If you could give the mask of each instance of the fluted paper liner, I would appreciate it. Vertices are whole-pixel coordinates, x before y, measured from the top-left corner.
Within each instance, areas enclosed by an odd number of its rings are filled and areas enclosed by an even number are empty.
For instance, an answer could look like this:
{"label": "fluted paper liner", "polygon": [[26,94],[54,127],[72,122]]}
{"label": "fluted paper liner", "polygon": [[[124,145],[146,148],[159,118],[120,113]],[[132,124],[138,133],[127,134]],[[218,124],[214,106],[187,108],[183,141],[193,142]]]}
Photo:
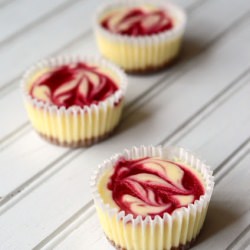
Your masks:
{"label": "fluted paper liner", "polygon": [[[128,72],[143,72],[152,71],[163,67],[171,63],[177,56],[179,52],[186,24],[186,13],[179,7],[166,1],[156,0],[153,1],[149,0],[119,0],[103,4],[97,11],[94,21],[94,27],[97,43],[100,51],[104,56],[120,66]],[[165,8],[174,21],[174,26],[172,29],[156,34],[144,36],[139,36],[135,37],[127,35],[113,33],[101,26],[100,21],[103,15],[117,8],[124,7],[132,7],[144,5],[148,5],[149,4],[161,8]]]}
{"label": "fluted paper liner", "polygon": [[[111,63],[101,58],[64,56],[64,57],[53,58],[39,62],[29,69],[24,75],[21,82],[21,86],[24,98],[26,109],[31,122],[35,130],[43,137],[53,143],[64,146],[76,147],[81,146],[87,146],[109,135],[115,128],[119,122],[123,106],[127,83],[126,77],[122,70]],[[67,108],[61,106],[61,107],[36,99],[29,94],[27,87],[28,84],[37,72],[45,71],[52,68],[67,64],[79,62],[80,61],[85,62],[91,65],[99,66],[110,71],[117,77],[119,86],[118,90],[110,96],[97,104],[93,104],[89,106],[86,105],[82,107],[78,106],[74,106]]]}
{"label": "fluted paper liner", "polygon": [[[214,184],[214,180],[211,169],[205,163],[195,156],[182,148],[173,147],[151,146],[141,146],[139,147],[134,147],[130,150],[126,150],[121,154],[115,155],[98,166],[98,170],[94,174],[91,179],[91,184],[92,192],[98,215],[106,237],[118,248],[130,250],[158,250],[182,247],[188,247],[190,243],[194,241],[202,228],[213,189]],[[205,186],[205,194],[193,203],[195,204],[190,204],[186,207],[179,208],[171,214],[165,213],[163,217],[157,215],[152,219],[149,215],[142,219],[142,216],[134,216],[131,214],[127,214],[123,211],[120,211],[116,208],[111,208],[109,204],[104,204],[97,188],[98,182],[103,173],[108,169],[113,168],[115,164],[120,157],[124,157],[129,160],[147,157],[157,157],[185,164],[195,169],[200,173],[204,180]]]}

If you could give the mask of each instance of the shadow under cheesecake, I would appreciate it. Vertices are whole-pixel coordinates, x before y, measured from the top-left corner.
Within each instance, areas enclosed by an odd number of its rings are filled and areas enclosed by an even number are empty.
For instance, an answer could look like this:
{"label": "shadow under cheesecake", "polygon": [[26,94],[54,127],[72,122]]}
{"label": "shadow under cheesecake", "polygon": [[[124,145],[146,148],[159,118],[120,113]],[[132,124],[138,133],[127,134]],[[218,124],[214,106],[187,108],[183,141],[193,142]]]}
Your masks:
{"label": "shadow under cheesecake", "polygon": [[226,205],[222,203],[218,203],[211,201],[211,203],[208,209],[207,218],[206,218],[204,226],[200,234],[197,238],[195,245],[199,248],[199,244],[204,243],[205,241],[231,225],[232,224],[239,218],[240,214],[238,214],[229,207],[225,206]]}

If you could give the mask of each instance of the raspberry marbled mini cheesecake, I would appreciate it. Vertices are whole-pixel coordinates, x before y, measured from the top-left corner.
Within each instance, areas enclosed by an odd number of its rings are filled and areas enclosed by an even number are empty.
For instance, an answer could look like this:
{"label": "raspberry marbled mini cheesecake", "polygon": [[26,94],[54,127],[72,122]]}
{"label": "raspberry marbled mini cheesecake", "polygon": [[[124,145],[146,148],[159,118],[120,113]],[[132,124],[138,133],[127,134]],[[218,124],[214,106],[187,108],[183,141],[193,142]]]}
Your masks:
{"label": "raspberry marbled mini cheesecake", "polygon": [[114,246],[118,249],[125,249],[129,250],[136,249],[158,250],[169,249],[188,249],[199,233],[202,227],[213,188],[213,178],[208,167],[181,148],[168,148],[140,147],[132,150],[111,160],[100,167],[96,175],[94,176],[92,185],[97,210],[105,235]]}
{"label": "raspberry marbled mini cheesecake", "polygon": [[51,142],[61,145],[73,147],[89,145],[105,137],[112,132],[117,125],[119,121],[123,105],[124,94],[126,87],[126,79],[122,71],[104,60],[80,58],[58,58],[39,63],[28,71],[24,76],[22,85],[27,109],[29,117],[34,127],[40,135]]}
{"label": "raspberry marbled mini cheesecake", "polygon": [[178,7],[165,1],[153,1],[149,0],[145,1],[135,0],[137,1],[118,1],[111,3],[104,4],[97,13],[95,20],[95,31],[98,45],[100,50],[103,55],[122,67],[128,72],[146,72],[159,69],[171,63],[177,57],[180,47],[185,26],[186,18],[184,12]]}

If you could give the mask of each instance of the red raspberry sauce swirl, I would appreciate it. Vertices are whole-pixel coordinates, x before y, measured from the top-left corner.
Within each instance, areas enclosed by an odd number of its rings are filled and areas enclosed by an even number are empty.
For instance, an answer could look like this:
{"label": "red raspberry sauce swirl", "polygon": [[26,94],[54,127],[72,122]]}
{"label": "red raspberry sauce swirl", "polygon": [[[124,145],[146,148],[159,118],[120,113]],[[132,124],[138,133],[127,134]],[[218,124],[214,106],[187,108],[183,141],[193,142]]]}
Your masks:
{"label": "red raspberry sauce swirl", "polygon": [[168,16],[167,12],[163,10],[159,10],[147,11],[141,8],[133,8],[128,10],[122,18],[117,22],[113,22],[113,18],[122,13],[119,12],[119,11],[106,17],[101,23],[102,27],[103,27],[113,33],[131,36],[141,36],[157,34],[171,29],[173,28],[173,23],[172,19]]}
{"label": "red raspberry sauce swirl", "polygon": [[126,214],[130,213],[136,216],[140,214],[143,218],[148,215],[152,217],[158,215],[162,217],[164,213],[170,213],[179,208],[184,207],[198,199],[204,194],[204,188],[202,183],[195,174],[186,167],[178,163],[165,160],[158,158],[153,158],[148,157],[137,160],[130,160],[120,159],[115,166],[114,171],[109,180],[108,188],[112,193],[112,198],[121,210],[125,211]]}
{"label": "red raspberry sauce swirl", "polygon": [[96,104],[99,102],[104,100],[115,92],[118,88],[114,81],[107,75],[99,71],[97,67],[88,65],[82,62],[77,63],[68,65],[64,65],[50,71],[44,74],[35,81],[32,86],[30,90],[30,95],[38,99],[40,98],[35,94],[35,90],[40,87],[45,87],[46,99],[50,102],[58,106],[63,106],[67,108],[76,105],[81,107],[87,105]]}

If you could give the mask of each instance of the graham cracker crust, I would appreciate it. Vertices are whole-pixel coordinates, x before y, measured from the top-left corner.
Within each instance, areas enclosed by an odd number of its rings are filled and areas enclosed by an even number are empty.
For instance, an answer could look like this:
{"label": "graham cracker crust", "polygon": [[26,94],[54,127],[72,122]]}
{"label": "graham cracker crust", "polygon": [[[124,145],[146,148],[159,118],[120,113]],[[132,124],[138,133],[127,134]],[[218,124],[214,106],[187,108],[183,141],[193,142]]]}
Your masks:
{"label": "graham cracker crust", "polygon": [[[191,248],[191,245],[192,247],[195,241],[195,239],[194,239],[190,242],[188,242],[184,245],[182,244],[177,247],[173,247],[169,250],[186,250]],[[106,236],[107,239],[116,250],[128,250],[125,248],[123,248],[115,244],[114,241],[111,240]],[[161,250],[165,250],[167,249],[163,249]]]}
{"label": "graham cracker crust", "polygon": [[116,129],[116,126],[113,130],[103,135],[96,137],[88,139],[71,142],[70,143],[65,141],[66,142],[61,142],[56,138],[50,137],[41,133],[38,132],[39,136],[41,137],[48,142],[49,142],[55,145],[65,147],[73,148],[88,147],[96,143],[104,140],[108,137],[112,135]]}

